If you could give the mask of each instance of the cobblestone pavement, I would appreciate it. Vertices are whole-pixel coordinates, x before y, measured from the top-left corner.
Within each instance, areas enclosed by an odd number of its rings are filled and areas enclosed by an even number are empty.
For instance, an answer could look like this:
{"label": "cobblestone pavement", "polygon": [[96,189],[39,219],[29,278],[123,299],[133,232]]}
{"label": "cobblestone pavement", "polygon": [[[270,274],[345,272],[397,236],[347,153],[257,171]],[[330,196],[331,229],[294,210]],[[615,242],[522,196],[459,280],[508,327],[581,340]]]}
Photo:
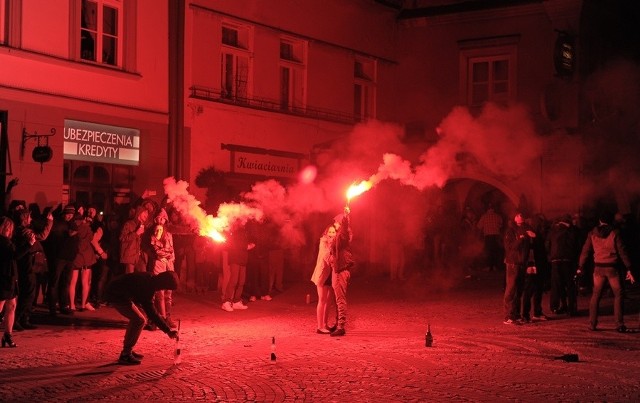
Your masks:
{"label": "cobblestone pavement", "polygon": [[[603,298],[600,332],[587,330],[586,297],[581,297],[582,317],[552,317],[547,321],[518,326],[502,324],[500,274],[482,273],[448,290],[428,290],[427,280],[417,278],[400,285],[381,279],[355,278],[350,290],[347,336],[334,338],[315,333],[315,304],[305,304],[305,295],[316,291],[310,284],[294,284],[270,301],[254,301],[246,311],[223,312],[220,308],[218,292],[196,294],[178,293],[173,317],[181,319],[181,363],[174,365],[175,342],[161,332],[144,331],[136,350],[146,355],[141,366],[121,366],[116,363],[126,323],[109,307],[92,312],[78,312],[72,317],[60,317],[53,322],[44,315],[35,315],[40,328],[14,334],[18,347],[0,349],[0,401],[92,401],[99,400],[150,401],[199,400],[220,401],[386,401],[640,401],[640,333],[615,333],[611,309],[612,298]],[[627,302],[627,326],[638,330],[638,303],[633,300]],[[423,344],[427,324],[431,324],[435,344],[429,349]],[[275,335],[277,363],[270,363],[271,338]],[[557,358],[569,353],[578,355],[579,362],[568,362]]]}

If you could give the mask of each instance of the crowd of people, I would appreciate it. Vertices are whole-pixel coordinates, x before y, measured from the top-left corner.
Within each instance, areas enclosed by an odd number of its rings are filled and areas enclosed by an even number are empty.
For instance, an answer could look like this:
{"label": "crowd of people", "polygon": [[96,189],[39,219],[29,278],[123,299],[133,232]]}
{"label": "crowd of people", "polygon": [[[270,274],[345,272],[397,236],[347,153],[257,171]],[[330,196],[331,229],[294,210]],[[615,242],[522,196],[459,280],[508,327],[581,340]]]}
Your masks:
{"label": "crowd of people", "polygon": [[[150,199],[143,197],[129,207],[126,216],[99,211],[95,206],[73,203],[39,212],[36,205],[14,200],[7,206],[0,220],[0,317],[4,326],[1,347],[17,347],[12,333],[37,328],[30,319],[35,304],[41,297],[51,317],[95,310],[109,304],[129,320],[119,363],[139,364],[143,356],[133,350],[144,326],[149,330],[160,329],[173,338],[177,338],[176,323],[172,318],[173,292],[179,287],[182,262],[193,276],[196,251],[192,241],[199,239],[183,222],[179,212],[169,206],[162,207]],[[549,291],[549,310],[555,315],[578,316],[577,295],[580,290],[592,289],[589,311],[589,329],[597,330],[600,299],[607,283],[614,297],[614,312],[617,330],[624,333],[627,329],[623,321],[625,281],[634,282],[632,263],[638,258],[626,252],[637,237],[619,215],[602,214],[590,232],[578,216],[565,215],[550,223],[541,215],[530,217],[519,211],[509,221],[490,206],[480,218],[469,207],[464,211],[456,237],[459,245],[483,245],[472,253],[465,253],[460,246],[457,264],[504,272],[504,324],[521,324],[548,319],[543,310],[543,295]],[[262,223],[250,222],[232,228],[223,247],[220,269],[221,308],[228,312],[248,309],[247,302],[272,300],[272,291],[281,291],[284,255],[278,240],[278,228],[267,221]],[[348,207],[322,232],[311,280],[317,288],[316,333],[340,336],[346,335],[347,291],[354,263],[351,247],[350,211]],[[403,253],[391,253],[390,280],[403,279]],[[329,315],[333,304],[336,308],[335,321]]]}
{"label": "crowd of people", "polygon": [[623,231],[625,224],[620,214],[616,223],[613,213],[604,212],[599,215],[597,224],[589,232],[577,226],[570,215],[564,215],[547,227],[540,217],[529,221],[523,212],[517,212],[504,234],[505,289],[504,298],[504,324],[524,324],[532,321],[543,321],[548,319],[543,310],[543,294],[549,290],[549,309],[555,315],[579,316],[577,297],[580,289],[591,290],[589,308],[589,330],[597,330],[600,300],[607,282],[614,296],[614,313],[617,332],[624,332],[628,330],[624,323],[624,297],[625,281],[632,285],[635,281],[632,271],[632,260],[627,250],[635,241]]}
{"label": "crowd of people", "polygon": [[[143,328],[151,331],[160,329],[175,339],[176,322],[172,317],[173,293],[181,283],[200,281],[202,270],[196,270],[196,256],[201,238],[187,225],[178,211],[170,205],[159,204],[145,195],[116,212],[101,212],[95,206],[74,202],[40,211],[37,204],[11,199],[11,191],[18,183],[17,179],[8,184],[5,209],[1,215],[0,248],[2,267],[0,274],[0,323],[4,328],[1,345],[15,348],[14,333],[38,328],[30,319],[39,300],[48,310],[48,315],[54,317],[99,309],[107,305],[117,309],[129,322],[119,363],[128,365],[140,363],[142,355],[132,350]],[[230,311],[247,309],[245,302],[270,301],[273,293],[283,291],[284,252],[278,241],[278,229],[270,222],[234,226],[228,234],[228,240],[221,247],[218,287],[221,291],[222,309]],[[140,283],[146,281],[148,286],[141,287]],[[173,279],[162,273],[172,273]]]}
{"label": "crowd of people", "polygon": [[[124,218],[112,213],[106,216],[94,206],[73,203],[40,212],[37,204],[18,200],[9,200],[0,219],[0,243],[2,268],[0,272],[0,320],[5,327],[1,342],[2,347],[17,347],[13,333],[37,328],[30,318],[40,297],[50,316],[73,315],[77,312],[93,311],[110,303],[130,321],[123,351],[119,361],[124,364],[138,364],[141,357],[131,351],[139,335],[138,328],[141,322],[150,330],[161,329],[174,338],[176,325],[171,316],[172,292],[177,288],[176,253],[171,224],[166,210],[150,199],[142,198],[133,204]],[[127,296],[128,306],[123,308],[123,290],[129,289],[122,285],[122,278],[129,278],[132,273],[142,273],[154,279],[149,285],[154,289],[149,301],[143,287],[133,287]],[[184,257],[186,249],[184,243],[178,250]],[[171,273],[171,279],[157,280],[167,276],[162,273]],[[17,185],[17,180],[10,183],[9,191]],[[173,215],[177,229],[179,216]],[[119,289],[114,288],[113,284],[120,284]],[[153,303],[152,310],[147,303]]]}

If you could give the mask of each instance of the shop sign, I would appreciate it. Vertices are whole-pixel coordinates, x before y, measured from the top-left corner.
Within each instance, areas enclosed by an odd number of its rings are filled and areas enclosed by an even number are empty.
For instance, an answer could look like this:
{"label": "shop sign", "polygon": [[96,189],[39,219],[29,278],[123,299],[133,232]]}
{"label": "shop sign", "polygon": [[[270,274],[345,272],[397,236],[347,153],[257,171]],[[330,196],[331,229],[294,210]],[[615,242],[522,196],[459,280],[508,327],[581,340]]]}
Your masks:
{"label": "shop sign", "polygon": [[65,119],[64,124],[64,159],[75,160],[130,165],[139,165],[140,131],[136,129]]}
{"label": "shop sign", "polygon": [[260,154],[247,152],[235,151],[232,172],[265,176],[274,177],[295,177],[299,169],[299,160],[286,157],[266,154]]}

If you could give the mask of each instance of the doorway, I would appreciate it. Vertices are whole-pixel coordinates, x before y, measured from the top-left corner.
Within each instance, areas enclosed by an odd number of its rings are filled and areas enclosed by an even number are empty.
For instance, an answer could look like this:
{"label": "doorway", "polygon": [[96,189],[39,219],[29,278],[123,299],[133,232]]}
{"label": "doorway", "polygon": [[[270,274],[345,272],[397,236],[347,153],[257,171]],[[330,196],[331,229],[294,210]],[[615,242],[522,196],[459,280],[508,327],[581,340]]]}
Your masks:
{"label": "doorway", "polygon": [[69,201],[85,206],[92,205],[99,211],[110,212],[115,211],[122,200],[120,200],[123,189],[128,193],[132,185],[132,167],[125,165],[108,164],[83,161],[66,160],[64,163],[64,184],[68,189],[68,193]]}

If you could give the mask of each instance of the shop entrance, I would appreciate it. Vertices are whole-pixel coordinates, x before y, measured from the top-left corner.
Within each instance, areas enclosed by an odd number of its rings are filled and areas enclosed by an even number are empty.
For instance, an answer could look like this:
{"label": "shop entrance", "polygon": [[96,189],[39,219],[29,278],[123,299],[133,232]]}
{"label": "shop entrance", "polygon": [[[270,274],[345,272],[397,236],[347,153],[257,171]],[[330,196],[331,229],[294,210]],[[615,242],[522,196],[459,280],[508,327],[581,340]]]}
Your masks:
{"label": "shop entrance", "polygon": [[67,202],[74,202],[84,206],[93,205],[97,209],[106,213],[115,211],[122,204],[128,203],[128,198],[122,199],[122,193],[128,194],[132,184],[132,166],[67,160],[64,164],[64,183],[65,193],[68,198]]}

